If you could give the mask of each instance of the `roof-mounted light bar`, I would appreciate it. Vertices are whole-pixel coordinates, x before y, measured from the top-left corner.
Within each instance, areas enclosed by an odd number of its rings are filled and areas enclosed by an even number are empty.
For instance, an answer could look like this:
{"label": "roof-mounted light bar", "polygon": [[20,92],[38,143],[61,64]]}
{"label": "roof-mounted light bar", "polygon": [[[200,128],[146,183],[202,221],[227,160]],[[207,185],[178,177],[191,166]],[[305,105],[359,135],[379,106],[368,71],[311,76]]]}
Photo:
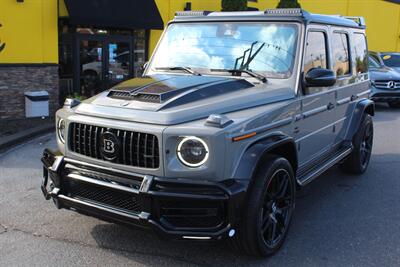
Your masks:
{"label": "roof-mounted light bar", "polygon": [[214,11],[179,11],[175,13],[175,16],[187,16],[185,17],[191,16],[195,16],[197,17],[202,16],[206,16],[213,12]]}
{"label": "roof-mounted light bar", "polygon": [[275,16],[302,16],[307,12],[299,8],[282,8],[280,9],[269,9],[265,10],[264,14],[266,15]]}
{"label": "roof-mounted light bar", "polygon": [[355,22],[360,26],[366,26],[365,19],[363,17],[349,16],[343,16],[343,18],[349,19]]}

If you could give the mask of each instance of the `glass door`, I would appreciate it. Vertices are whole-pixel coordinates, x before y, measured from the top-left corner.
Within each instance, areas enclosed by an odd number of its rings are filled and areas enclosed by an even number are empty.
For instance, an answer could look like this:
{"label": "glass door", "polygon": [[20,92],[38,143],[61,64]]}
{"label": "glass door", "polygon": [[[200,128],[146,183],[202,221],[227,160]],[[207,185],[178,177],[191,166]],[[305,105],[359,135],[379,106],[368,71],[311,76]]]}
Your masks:
{"label": "glass door", "polygon": [[86,97],[90,97],[103,91],[121,82],[134,76],[133,67],[133,36],[127,36],[104,35],[92,34],[79,34],[77,38],[77,44],[75,57],[76,61],[74,69],[74,83],[78,93]]}
{"label": "glass door", "polygon": [[104,80],[104,46],[102,40],[97,40],[93,38],[86,38],[79,41],[79,65],[80,87],[81,94],[85,96],[89,97],[98,93],[104,90],[103,82]]}
{"label": "glass door", "polygon": [[106,75],[106,79],[105,81],[107,89],[119,83],[132,77],[133,76],[132,65],[132,45],[130,40],[123,40],[119,41],[107,41],[107,54]]}

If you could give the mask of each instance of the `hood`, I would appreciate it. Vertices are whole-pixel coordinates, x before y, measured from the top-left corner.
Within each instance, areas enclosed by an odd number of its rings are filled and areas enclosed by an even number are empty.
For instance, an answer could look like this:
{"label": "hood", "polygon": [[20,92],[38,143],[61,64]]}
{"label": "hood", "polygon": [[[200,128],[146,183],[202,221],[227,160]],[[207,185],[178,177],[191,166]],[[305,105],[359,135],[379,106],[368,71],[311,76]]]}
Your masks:
{"label": "hood", "polygon": [[254,84],[246,79],[212,76],[178,75],[156,75],[149,77],[128,80],[100,94],[85,101],[76,108],[75,113],[124,120],[165,125],[176,124],[207,117],[212,114],[219,114],[226,113],[288,98],[294,96],[294,91],[289,88],[282,90],[277,85],[257,83],[254,78]]}
{"label": "hood", "polygon": [[381,81],[379,80],[385,81],[396,80],[400,80],[400,67],[397,71],[393,68],[385,67],[381,67],[383,68],[370,68],[369,73],[370,71],[370,77],[371,81]]}

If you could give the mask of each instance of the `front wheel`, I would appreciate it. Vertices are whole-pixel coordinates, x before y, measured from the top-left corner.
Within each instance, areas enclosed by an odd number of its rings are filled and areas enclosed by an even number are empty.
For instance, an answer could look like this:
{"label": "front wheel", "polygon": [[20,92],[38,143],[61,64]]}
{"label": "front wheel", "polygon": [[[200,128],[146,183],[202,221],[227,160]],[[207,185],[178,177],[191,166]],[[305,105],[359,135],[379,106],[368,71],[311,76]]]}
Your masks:
{"label": "front wheel", "polygon": [[295,180],[292,167],[286,159],[275,155],[268,155],[263,162],[264,164],[259,170],[257,174],[254,178],[249,188],[248,195],[241,224],[236,235],[231,241],[234,248],[242,252],[256,256],[267,256],[276,252],[282,245],[288,232],[295,205]]}
{"label": "front wheel", "polygon": [[365,114],[362,122],[357,132],[354,137],[353,142],[354,149],[351,153],[342,164],[341,167],[345,172],[353,174],[362,174],[366,171],[369,164],[372,152],[373,142],[373,123],[372,118],[369,114]]}

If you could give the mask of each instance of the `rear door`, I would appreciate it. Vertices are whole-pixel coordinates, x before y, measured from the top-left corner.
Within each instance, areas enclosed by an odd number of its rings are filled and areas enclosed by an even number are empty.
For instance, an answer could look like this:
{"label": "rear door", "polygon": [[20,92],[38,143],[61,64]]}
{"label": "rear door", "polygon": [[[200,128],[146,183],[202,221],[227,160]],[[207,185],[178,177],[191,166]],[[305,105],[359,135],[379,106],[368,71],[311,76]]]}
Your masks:
{"label": "rear door", "polygon": [[[299,163],[299,168],[315,164],[329,154],[334,140],[333,129],[336,118],[332,112],[335,107],[335,91],[330,87],[310,87],[308,88],[303,88],[303,95],[301,101],[301,114],[297,115],[296,129],[298,129],[296,140],[298,147]],[[329,44],[328,39],[328,28],[324,26],[310,26],[307,32],[303,66],[303,77],[310,70],[314,68],[330,68]]]}
{"label": "rear door", "polygon": [[332,28],[332,44],[331,48],[333,68],[337,76],[337,81],[335,86],[336,94],[336,107],[337,120],[335,124],[335,134],[334,146],[338,148],[341,144],[344,138],[354,110],[355,106],[359,99],[368,97],[369,90],[368,67],[368,50],[366,42],[366,38],[363,32],[359,30],[335,28]]}

